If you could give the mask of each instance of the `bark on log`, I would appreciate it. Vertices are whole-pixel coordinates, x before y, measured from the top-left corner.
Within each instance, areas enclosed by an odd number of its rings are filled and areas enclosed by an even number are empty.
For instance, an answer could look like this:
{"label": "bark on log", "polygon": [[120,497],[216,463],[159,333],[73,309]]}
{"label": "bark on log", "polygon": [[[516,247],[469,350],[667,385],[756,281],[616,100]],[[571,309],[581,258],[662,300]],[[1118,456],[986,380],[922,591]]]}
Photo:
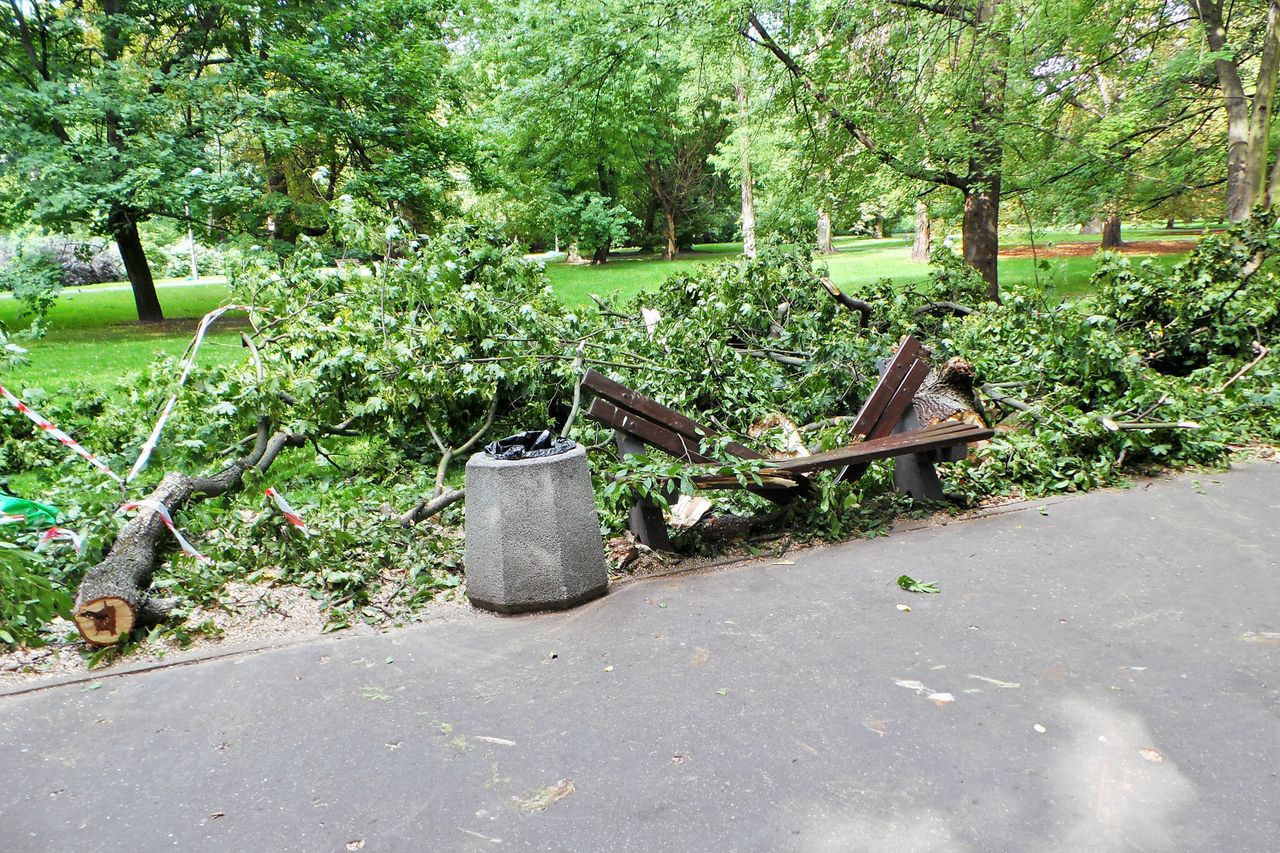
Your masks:
{"label": "bark on log", "polygon": [[[171,536],[160,515],[151,508],[143,507],[122,529],[105,558],[88,572],[78,590],[73,611],[74,622],[85,641],[96,646],[115,644],[136,628],[163,621],[172,607],[170,602],[151,597],[149,592],[154,572],[165,553],[171,550]],[[162,504],[173,517],[190,502],[225,494],[241,486],[245,472],[252,467],[264,472],[285,447],[302,445],[304,437],[281,433],[271,436],[268,424],[262,422],[252,451],[216,474],[206,477],[195,477],[179,472],[169,472],[147,499]]]}

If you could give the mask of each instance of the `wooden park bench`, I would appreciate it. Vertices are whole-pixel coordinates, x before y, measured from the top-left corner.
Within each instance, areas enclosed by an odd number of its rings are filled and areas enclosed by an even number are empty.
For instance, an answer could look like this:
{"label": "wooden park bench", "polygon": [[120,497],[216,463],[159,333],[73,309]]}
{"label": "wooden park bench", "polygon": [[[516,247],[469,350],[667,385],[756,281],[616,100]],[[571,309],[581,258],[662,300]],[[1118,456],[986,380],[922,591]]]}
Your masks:
{"label": "wooden park bench", "polygon": [[[855,480],[864,474],[872,461],[893,458],[895,487],[919,499],[942,500],[944,496],[933,463],[965,458],[968,444],[992,437],[993,430],[970,423],[946,422],[921,429],[911,402],[930,370],[920,343],[907,335],[890,361],[883,367],[881,377],[854,420],[850,433],[863,439],[848,446],[801,457],[772,460],[762,475],[763,484],[747,486],[752,491],[781,504],[814,491],[806,475],[820,470],[840,468],[838,480]],[[691,464],[717,463],[702,452],[708,439],[717,438],[713,430],[593,370],[588,370],[581,385],[595,395],[586,416],[615,430],[619,456],[643,452],[646,444]],[[658,550],[671,548],[662,513],[654,504],[640,500],[630,508],[629,527],[641,543]],[[694,476],[698,488],[743,488],[734,477]],[[722,447],[738,459],[764,459],[768,457],[732,440]]]}

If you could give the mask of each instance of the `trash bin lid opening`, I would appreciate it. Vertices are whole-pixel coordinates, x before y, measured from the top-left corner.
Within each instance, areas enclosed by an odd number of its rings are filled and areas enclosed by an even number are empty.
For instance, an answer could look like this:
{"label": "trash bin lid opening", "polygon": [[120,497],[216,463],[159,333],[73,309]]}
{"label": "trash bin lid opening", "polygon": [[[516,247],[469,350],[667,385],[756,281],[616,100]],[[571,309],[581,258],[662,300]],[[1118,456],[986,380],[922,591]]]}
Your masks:
{"label": "trash bin lid opening", "polygon": [[564,454],[574,449],[578,444],[569,439],[556,436],[549,430],[530,430],[515,434],[493,442],[484,447],[484,452],[491,457],[503,461],[513,461],[525,459],[549,457]]}

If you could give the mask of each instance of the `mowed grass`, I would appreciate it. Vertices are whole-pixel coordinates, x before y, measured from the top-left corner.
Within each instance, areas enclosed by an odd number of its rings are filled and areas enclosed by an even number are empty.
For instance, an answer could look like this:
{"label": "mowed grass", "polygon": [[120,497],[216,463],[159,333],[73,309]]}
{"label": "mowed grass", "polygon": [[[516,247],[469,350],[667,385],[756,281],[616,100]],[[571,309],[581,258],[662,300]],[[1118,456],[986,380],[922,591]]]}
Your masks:
{"label": "mowed grass", "polygon": [[[31,364],[3,372],[2,383],[22,388],[39,386],[52,393],[74,379],[101,388],[126,382],[159,354],[178,356],[190,343],[198,318],[227,300],[227,287],[221,279],[211,278],[192,284],[180,279],[157,282],[166,320],[165,324],[138,324],[131,291],[125,286],[99,286],[65,291],[50,313],[50,331],[44,338],[23,344],[29,348]],[[600,267],[551,262],[545,265],[552,286],[567,305],[589,305],[591,294],[625,299],[658,286],[667,276],[737,256],[742,248],[737,242],[696,246],[697,251],[669,262],[622,252]],[[907,237],[878,239],[836,238],[837,254],[823,259],[835,284],[852,294],[882,277],[904,287],[928,277],[928,265],[910,261]],[[1095,261],[1091,255],[1047,259],[1043,269],[1029,257],[1003,258],[998,262],[1002,284],[1037,283],[1051,299],[1069,298],[1087,292]],[[201,363],[244,358],[237,329],[244,321],[231,314],[214,326],[199,354]],[[1128,228],[1125,240],[1186,239],[1200,233],[1191,229]],[[8,297],[0,300],[0,319],[11,332],[25,327],[20,304]],[[1049,250],[1058,242],[1097,242],[1099,237],[1060,232],[1036,235],[1037,248]],[[1160,254],[1154,261],[1170,268],[1181,256]],[[1009,239],[1004,245],[1026,244],[1026,240]]]}

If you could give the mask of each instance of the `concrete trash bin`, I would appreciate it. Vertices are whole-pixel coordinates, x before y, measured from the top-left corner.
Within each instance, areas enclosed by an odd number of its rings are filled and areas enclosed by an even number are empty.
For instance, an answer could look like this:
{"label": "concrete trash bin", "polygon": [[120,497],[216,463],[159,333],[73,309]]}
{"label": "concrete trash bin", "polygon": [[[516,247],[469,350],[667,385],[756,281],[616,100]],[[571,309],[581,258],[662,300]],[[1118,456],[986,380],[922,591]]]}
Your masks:
{"label": "concrete trash bin", "polygon": [[504,613],[570,608],[605,593],[608,581],[603,544],[585,450],[580,444],[564,454],[530,459],[500,461],[483,452],[474,454],[466,464],[465,570],[468,599],[476,606]]}

